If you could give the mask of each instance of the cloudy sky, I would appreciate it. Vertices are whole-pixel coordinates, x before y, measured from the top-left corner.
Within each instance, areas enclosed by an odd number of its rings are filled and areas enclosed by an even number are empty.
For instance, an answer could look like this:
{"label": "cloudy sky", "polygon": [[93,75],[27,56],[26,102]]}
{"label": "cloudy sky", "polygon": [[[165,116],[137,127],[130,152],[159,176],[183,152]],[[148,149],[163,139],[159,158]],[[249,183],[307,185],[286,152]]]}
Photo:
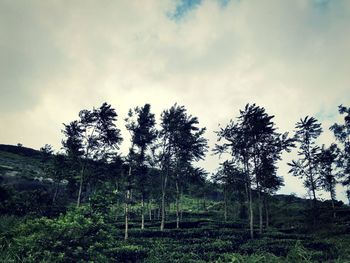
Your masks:
{"label": "cloudy sky", "polygon": [[[119,115],[118,127],[124,127],[123,121],[129,108],[149,103],[157,115],[175,103],[185,105],[189,113],[199,118],[200,123],[208,129],[206,135],[212,147],[216,140],[214,131],[238,115],[238,111],[247,103],[255,103],[266,108],[267,112],[276,116],[275,121],[280,130],[293,133],[295,122],[307,115],[316,116],[322,123],[325,131],[318,142],[328,144],[334,139],[328,129],[331,124],[340,121],[336,106],[342,104],[350,106],[350,1],[304,0],[281,1],[277,0],[158,0],[48,1],[30,0],[26,1],[0,0],[0,144],[20,144],[38,149],[46,143],[53,145],[56,150],[60,149],[62,124],[75,120],[80,109],[100,106],[105,100],[115,107]],[[286,193],[294,192],[303,197],[306,193],[300,180],[287,174],[286,162],[292,159],[294,155],[289,153],[280,163],[279,173],[285,177],[286,186],[279,192]],[[221,160],[209,155],[201,165],[212,173]],[[338,197],[345,200],[344,189],[339,188]],[[129,145],[127,137],[121,149],[125,152]]]}

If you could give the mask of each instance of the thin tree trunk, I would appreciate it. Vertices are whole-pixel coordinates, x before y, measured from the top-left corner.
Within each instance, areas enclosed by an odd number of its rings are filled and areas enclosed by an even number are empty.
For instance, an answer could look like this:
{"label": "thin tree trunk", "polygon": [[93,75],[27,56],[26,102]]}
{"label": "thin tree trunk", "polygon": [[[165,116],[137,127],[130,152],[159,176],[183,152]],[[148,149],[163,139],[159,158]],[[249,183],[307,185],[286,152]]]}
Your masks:
{"label": "thin tree trunk", "polygon": [[164,179],[164,182],[162,186],[162,192],[161,209],[161,223],[160,230],[162,231],[164,230],[165,220],[165,197],[166,193],[165,191],[167,180],[167,172]]}
{"label": "thin tree trunk", "polygon": [[312,173],[311,172],[311,167],[310,169],[310,173],[311,183],[313,198],[313,209],[312,207],[313,213],[313,225],[316,226],[316,219],[317,215],[316,217],[317,209],[317,201],[315,191],[315,186]]}
{"label": "thin tree trunk", "polygon": [[143,231],[144,227],[145,220],[144,215],[144,197],[142,193],[141,208],[141,228]]}
{"label": "thin tree trunk", "polygon": [[183,219],[183,210],[182,199],[183,193],[183,189],[181,186],[180,191],[179,203],[180,215],[180,221],[184,220]]}
{"label": "thin tree trunk", "polygon": [[147,206],[148,210],[148,215],[149,221],[152,221],[152,207],[151,200],[148,200]]}
{"label": "thin tree trunk", "polygon": [[258,190],[258,195],[259,211],[259,233],[262,234],[263,230],[263,210],[262,212],[263,208],[262,203],[261,192],[259,188]]}
{"label": "thin tree trunk", "polygon": [[130,191],[128,188],[126,195],[125,210],[125,232],[124,239],[127,240],[128,238],[128,216],[129,210],[128,212],[129,207]]}
{"label": "thin tree trunk", "polygon": [[313,213],[313,225],[316,226],[316,220],[317,204],[317,200],[315,192],[316,191],[316,187],[315,182],[313,177],[313,173],[311,164],[312,162],[311,160],[309,146],[308,147],[308,155],[307,153],[308,159],[309,177],[310,182],[311,184],[311,188],[313,196],[313,209],[312,207]]}
{"label": "thin tree trunk", "polygon": [[131,175],[131,163],[129,166],[128,178],[128,182],[126,195],[125,208],[125,234],[124,239],[127,240],[128,238],[128,228],[129,210],[129,206],[131,194],[130,184],[129,182]]}
{"label": "thin tree trunk", "polygon": [[336,218],[336,213],[335,208],[334,199],[331,195],[331,200],[333,212],[333,218]]}
{"label": "thin tree trunk", "polygon": [[267,193],[264,199],[265,201],[265,209],[266,225],[266,230],[269,226],[269,215],[268,202],[268,198]]}
{"label": "thin tree trunk", "polygon": [[57,201],[56,200],[59,190],[59,180],[56,184],[55,191],[52,202],[53,204]]}
{"label": "thin tree trunk", "polygon": [[162,203],[161,202],[157,210],[157,219],[159,222],[160,219],[162,207]]}
{"label": "thin tree trunk", "polygon": [[149,220],[152,221],[152,206],[150,200],[148,203]]}
{"label": "thin tree trunk", "polygon": [[117,200],[117,203],[115,213],[115,220],[117,223],[118,219],[118,212],[119,204],[119,200]]}
{"label": "thin tree trunk", "polygon": [[224,221],[227,222],[227,195],[226,184],[224,187]]}
{"label": "thin tree trunk", "polygon": [[[248,182],[246,182],[245,185],[245,191],[246,197],[244,205],[246,210],[247,210],[246,212],[249,217],[250,212],[249,205],[249,195],[248,186]],[[246,219],[245,217],[244,219]]]}
{"label": "thin tree trunk", "polygon": [[[260,181],[260,177],[259,179],[257,168],[258,170],[257,157],[259,154],[259,153],[255,146],[254,149],[254,154],[253,158],[254,162],[254,170],[256,181],[258,197],[258,201],[259,217],[259,234],[262,234],[263,226],[262,203],[261,196]],[[252,200],[251,201],[252,203]]]}
{"label": "thin tree trunk", "polygon": [[[252,198],[250,185],[249,170],[248,162],[245,157],[244,164],[244,165],[246,180],[245,186],[246,196],[246,204],[247,212],[249,219],[249,227],[252,229],[251,225],[253,224],[250,221],[254,220],[252,218]],[[252,233],[252,230],[251,231]],[[251,235],[252,237],[252,234]]]}
{"label": "thin tree trunk", "polygon": [[79,189],[77,201],[76,207],[78,208],[80,206],[81,200],[82,189],[83,185],[83,181],[84,169],[85,169],[84,164],[81,169],[80,176],[80,180]]}
{"label": "thin tree trunk", "polygon": [[176,207],[176,228],[179,229],[180,218],[179,215],[179,199],[180,195],[179,190],[178,180],[176,179],[176,205],[175,203]]}
{"label": "thin tree trunk", "polygon": [[248,187],[249,195],[249,210],[250,214],[249,212],[250,220],[250,235],[252,240],[254,237],[254,231],[253,226],[254,228],[253,224],[254,222],[253,215],[254,217],[253,212],[252,195],[252,191],[250,186]]}

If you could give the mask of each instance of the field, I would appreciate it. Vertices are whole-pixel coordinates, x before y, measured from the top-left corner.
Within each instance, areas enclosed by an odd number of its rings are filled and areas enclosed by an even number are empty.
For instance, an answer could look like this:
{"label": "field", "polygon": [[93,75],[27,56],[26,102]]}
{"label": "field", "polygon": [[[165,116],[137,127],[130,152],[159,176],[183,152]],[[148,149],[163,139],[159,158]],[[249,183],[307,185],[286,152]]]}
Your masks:
{"label": "field", "polygon": [[174,262],[349,262],[350,229],[348,223],[340,220],[312,231],[300,231],[300,229],[271,227],[262,234],[255,233],[257,237],[252,241],[249,236],[249,231],[245,222],[239,221],[225,223],[218,219],[219,213],[185,213],[179,229],[175,229],[176,224],[171,215],[164,231],[159,231],[159,222],[155,220],[151,221],[147,220],[144,231],[140,229],[140,223],[134,219],[130,225],[128,241],[124,241],[124,225],[122,221],[116,222],[110,217],[93,212],[87,207],[83,207],[78,210],[74,209],[56,218],[21,218],[10,216],[2,216],[1,221],[1,262],[8,262]]}

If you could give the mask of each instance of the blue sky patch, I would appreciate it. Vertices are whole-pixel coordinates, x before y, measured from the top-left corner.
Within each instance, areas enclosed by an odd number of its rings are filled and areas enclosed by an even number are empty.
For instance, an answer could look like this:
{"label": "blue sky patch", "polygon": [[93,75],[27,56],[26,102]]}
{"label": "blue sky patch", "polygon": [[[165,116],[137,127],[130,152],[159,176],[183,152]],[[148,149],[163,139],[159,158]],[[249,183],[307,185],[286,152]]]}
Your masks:
{"label": "blue sky patch", "polygon": [[173,19],[176,20],[178,20],[185,16],[188,12],[194,9],[200,5],[202,1],[203,0],[180,0],[177,5],[174,11],[169,13],[168,16]]}
{"label": "blue sky patch", "polygon": [[[177,4],[174,10],[168,13],[168,17],[174,20],[179,20],[186,16],[189,12],[195,9],[201,5],[203,1],[201,0],[173,0],[177,2]],[[217,0],[218,4],[222,7],[224,8],[232,1],[230,0]]]}

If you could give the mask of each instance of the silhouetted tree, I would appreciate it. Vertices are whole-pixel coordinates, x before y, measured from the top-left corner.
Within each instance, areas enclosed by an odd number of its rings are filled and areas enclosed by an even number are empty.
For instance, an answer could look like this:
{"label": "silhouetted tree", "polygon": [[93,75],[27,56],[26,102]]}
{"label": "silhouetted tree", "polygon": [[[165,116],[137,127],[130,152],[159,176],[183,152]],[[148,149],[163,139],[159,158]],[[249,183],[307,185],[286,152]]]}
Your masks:
{"label": "silhouetted tree", "polygon": [[341,169],[343,176],[342,184],[348,187],[347,193],[349,200],[350,204],[350,192],[349,188],[350,184],[350,107],[348,108],[342,105],[338,107],[340,115],[344,115],[344,124],[338,124],[336,123],[331,126],[330,129],[334,133],[335,137],[341,144],[342,148],[340,152],[338,162],[338,167]]}
{"label": "silhouetted tree", "polygon": [[254,182],[258,193],[259,201],[260,227],[260,231],[262,231],[262,220],[261,177],[259,173],[259,169],[263,155],[269,155],[275,160],[279,159],[282,151],[287,150],[293,146],[293,141],[289,139],[287,133],[282,135],[276,132],[275,125],[272,120],[275,116],[269,116],[265,111],[265,109],[254,104],[251,105],[247,104],[244,110],[240,110],[240,115],[236,123],[231,120],[229,124],[225,128],[221,128],[217,133],[219,137],[218,141],[224,138],[226,142],[220,145],[216,145],[215,152],[220,154],[227,152],[231,154],[235,160],[241,163],[245,174],[247,198],[249,202],[250,228],[251,238],[253,238],[253,222],[252,187]]}
{"label": "silhouetted tree", "polygon": [[232,162],[226,161],[221,164],[221,165],[218,171],[213,175],[212,179],[216,182],[222,185],[223,189],[224,207],[224,221],[226,222],[227,221],[228,211],[227,213],[228,207],[228,201],[229,195],[231,195],[235,192],[239,192],[243,190],[246,182],[245,181],[244,172]]}
{"label": "silhouetted tree", "polygon": [[101,160],[106,161],[110,160],[116,149],[119,149],[119,145],[122,141],[120,134],[120,130],[116,128],[115,122],[117,119],[117,113],[109,104],[104,103],[99,108],[91,110],[82,110],[79,114],[80,120],[71,122],[69,125],[64,124],[64,128],[63,132],[66,138],[62,143],[64,148],[69,156],[70,156],[75,160],[79,161],[80,170],[79,183],[79,188],[77,200],[77,208],[80,205],[84,179],[87,167],[88,160]]}
{"label": "silhouetted tree", "polygon": [[157,136],[157,132],[155,128],[155,117],[150,111],[150,104],[145,104],[142,108],[137,107],[133,110],[130,110],[126,119],[126,127],[130,133],[132,145],[130,149],[129,158],[129,165],[128,182],[126,198],[125,213],[125,239],[128,239],[128,206],[133,178],[132,177],[133,169],[136,174],[136,181],[141,193],[141,228],[144,229],[144,212],[145,190],[146,190],[145,186],[147,178],[148,170],[146,162],[147,159],[146,152]]}
{"label": "silhouetted tree", "polygon": [[335,188],[337,183],[336,176],[335,167],[336,169],[336,163],[338,155],[338,149],[336,144],[332,144],[328,149],[323,144],[318,157],[318,165],[320,180],[321,187],[325,190],[330,193],[330,195],[333,211],[333,217],[336,218],[335,208],[335,204],[334,204],[336,196]]}
{"label": "silhouetted tree", "polygon": [[287,164],[292,167],[289,173],[304,179],[304,184],[307,189],[311,191],[313,198],[313,208],[315,209],[317,205],[317,201],[316,192],[319,187],[319,178],[317,174],[317,158],[319,151],[319,147],[315,145],[315,141],[319,136],[322,132],[321,124],[313,117],[308,116],[296,123],[296,127],[295,140],[299,143],[299,147],[298,154],[301,157],[297,161],[293,160],[292,163]]}
{"label": "silhouetted tree", "polygon": [[161,118],[161,128],[160,132],[161,146],[161,164],[163,173],[162,184],[162,209],[161,230],[164,230],[165,214],[165,200],[167,184],[170,175],[173,175],[175,181],[176,191],[176,206],[177,228],[179,227],[179,207],[180,191],[179,187],[180,181],[180,173],[181,173],[190,166],[193,161],[197,161],[204,158],[207,147],[207,140],[203,136],[205,128],[200,129],[196,126],[198,123],[198,119],[187,114],[184,106],[179,106],[176,104],[168,110],[163,111]]}

